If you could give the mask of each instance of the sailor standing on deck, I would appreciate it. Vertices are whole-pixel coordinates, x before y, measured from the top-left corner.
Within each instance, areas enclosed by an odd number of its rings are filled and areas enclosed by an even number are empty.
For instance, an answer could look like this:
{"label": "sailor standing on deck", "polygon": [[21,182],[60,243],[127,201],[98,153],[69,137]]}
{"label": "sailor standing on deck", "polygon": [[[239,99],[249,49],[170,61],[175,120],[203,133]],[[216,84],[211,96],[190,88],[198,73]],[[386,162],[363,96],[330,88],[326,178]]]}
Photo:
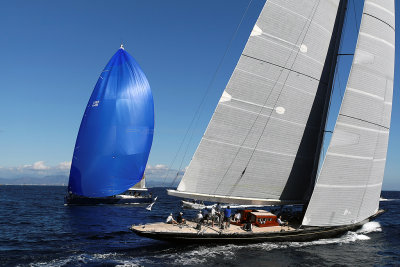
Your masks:
{"label": "sailor standing on deck", "polygon": [[230,227],[231,211],[230,206],[228,206],[224,211],[224,220],[226,224],[225,223],[225,227],[226,229]]}
{"label": "sailor standing on deck", "polygon": [[209,211],[207,207],[203,212],[203,213],[204,222],[205,220],[208,225],[209,215]]}
{"label": "sailor standing on deck", "polygon": [[214,227],[214,223],[216,215],[216,211],[214,206],[212,206],[211,209],[211,215],[210,213],[211,217],[212,227]]}
{"label": "sailor standing on deck", "polygon": [[177,222],[180,224],[184,224],[185,223],[185,219],[183,218],[183,214],[184,213],[180,212],[177,217]]}
{"label": "sailor standing on deck", "polygon": [[203,221],[203,216],[201,212],[201,210],[199,210],[197,215],[196,218],[196,222],[198,223],[202,223]]}
{"label": "sailor standing on deck", "polygon": [[224,212],[221,210],[217,213],[219,219],[218,221],[218,225],[220,229],[221,228],[222,230],[223,226],[224,216]]}

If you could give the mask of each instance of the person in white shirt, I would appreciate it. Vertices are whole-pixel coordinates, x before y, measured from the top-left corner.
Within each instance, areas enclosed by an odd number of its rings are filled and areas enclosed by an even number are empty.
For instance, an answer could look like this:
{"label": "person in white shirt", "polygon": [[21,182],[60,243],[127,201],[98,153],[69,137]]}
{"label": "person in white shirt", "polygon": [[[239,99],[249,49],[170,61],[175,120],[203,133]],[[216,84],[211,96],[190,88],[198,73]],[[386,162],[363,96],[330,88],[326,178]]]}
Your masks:
{"label": "person in white shirt", "polygon": [[241,213],[239,212],[237,212],[234,216],[234,221],[239,222],[240,222],[241,217]]}
{"label": "person in white shirt", "polygon": [[214,223],[216,215],[216,211],[214,206],[212,206],[211,211],[211,215],[212,227],[214,227]]}
{"label": "person in white shirt", "polygon": [[287,222],[282,221],[282,217],[280,215],[278,219],[277,220],[277,221],[280,226],[284,226],[287,225]]}
{"label": "person in white shirt", "polygon": [[203,219],[203,216],[200,210],[199,211],[196,217],[196,221],[199,223],[201,223]]}
{"label": "person in white shirt", "polygon": [[177,223],[173,218],[172,213],[169,213],[171,214],[167,217],[166,222],[168,224],[177,224]]}

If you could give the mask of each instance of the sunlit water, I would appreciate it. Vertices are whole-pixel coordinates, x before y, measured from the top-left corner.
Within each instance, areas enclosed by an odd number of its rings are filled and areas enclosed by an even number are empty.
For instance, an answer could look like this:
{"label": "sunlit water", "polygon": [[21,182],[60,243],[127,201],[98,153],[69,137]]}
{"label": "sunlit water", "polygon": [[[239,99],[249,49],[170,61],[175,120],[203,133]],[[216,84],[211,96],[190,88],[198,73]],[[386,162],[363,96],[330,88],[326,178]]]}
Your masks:
{"label": "sunlit water", "polygon": [[[159,197],[151,212],[142,207],[130,205],[63,206],[65,187],[33,186],[0,186],[0,265],[5,266],[158,266],[177,266],[181,265],[200,266],[322,266],[342,265],[353,266],[378,265],[400,265],[400,192],[383,192],[382,197],[387,200],[380,202],[380,206],[388,211],[376,220],[365,225],[359,231],[349,232],[338,238],[304,242],[263,243],[243,245],[179,245],[156,241],[136,236],[127,229],[130,225],[164,220],[170,212],[177,213],[180,209],[180,200],[166,195],[165,189],[157,188],[153,190],[153,194]],[[194,216],[195,211],[183,210],[186,217]]]}

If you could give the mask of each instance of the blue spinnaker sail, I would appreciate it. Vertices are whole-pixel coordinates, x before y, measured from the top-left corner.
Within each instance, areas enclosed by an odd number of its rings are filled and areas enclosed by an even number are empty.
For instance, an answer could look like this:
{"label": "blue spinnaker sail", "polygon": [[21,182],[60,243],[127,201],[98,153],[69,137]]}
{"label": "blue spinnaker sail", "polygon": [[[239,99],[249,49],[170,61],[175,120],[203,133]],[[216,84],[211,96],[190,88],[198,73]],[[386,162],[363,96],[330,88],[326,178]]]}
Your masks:
{"label": "blue spinnaker sail", "polygon": [[101,74],[92,93],[84,114],[77,138],[70,173],[68,191],[76,195],[91,197],[99,197],[110,196],[121,193],[140,181],[144,173],[153,139],[154,123],[154,106],[152,93],[147,79],[136,61],[121,46],[108,63]]}

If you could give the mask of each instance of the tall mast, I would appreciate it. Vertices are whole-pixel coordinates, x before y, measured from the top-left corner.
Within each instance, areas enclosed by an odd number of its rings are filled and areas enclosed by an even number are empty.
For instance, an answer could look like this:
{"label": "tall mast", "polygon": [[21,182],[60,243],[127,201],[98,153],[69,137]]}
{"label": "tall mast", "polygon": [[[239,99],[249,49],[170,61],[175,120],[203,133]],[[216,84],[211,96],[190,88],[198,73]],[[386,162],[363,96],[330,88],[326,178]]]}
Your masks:
{"label": "tall mast", "polygon": [[343,26],[347,8],[348,0],[341,0],[338,8],[337,15],[332,36],[326,60],[323,71],[321,77],[321,82],[328,80],[327,92],[326,92],[324,108],[322,116],[323,118],[321,122],[320,130],[318,138],[318,143],[315,156],[314,162],[314,166],[313,171],[311,177],[311,181],[308,195],[307,204],[311,196],[316,180],[319,164],[325,134],[325,130],[328,112],[334,84],[335,72],[337,61],[338,54],[340,46]]}

